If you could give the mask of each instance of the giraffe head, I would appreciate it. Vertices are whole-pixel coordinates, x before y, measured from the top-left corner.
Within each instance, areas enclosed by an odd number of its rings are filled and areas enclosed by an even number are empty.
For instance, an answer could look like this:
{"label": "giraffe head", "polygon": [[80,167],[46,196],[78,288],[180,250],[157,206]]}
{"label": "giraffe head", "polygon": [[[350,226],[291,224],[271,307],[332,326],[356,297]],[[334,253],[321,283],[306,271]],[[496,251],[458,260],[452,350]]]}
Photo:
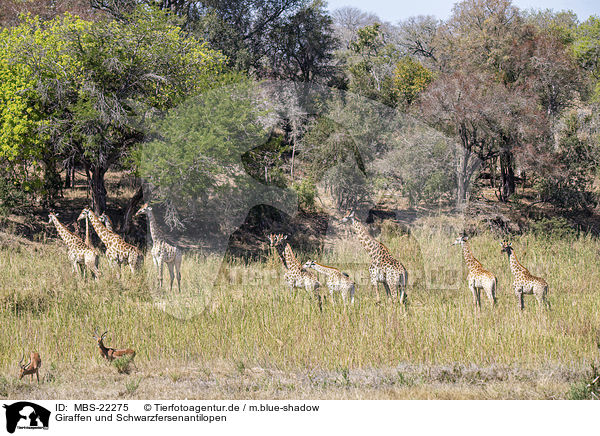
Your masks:
{"label": "giraffe head", "polygon": [[84,208],[78,217],[77,220],[78,221],[82,220],[87,218],[89,209],[87,208],[88,207]]}
{"label": "giraffe head", "polygon": [[502,248],[500,253],[505,252],[510,256],[513,250],[512,248],[512,244],[511,243],[507,241],[505,241],[501,242],[501,244]]}
{"label": "giraffe head", "polygon": [[53,218],[55,218],[59,215],[58,214],[54,212],[50,212],[48,215],[48,220],[49,218],[48,224],[52,224],[53,222]]}
{"label": "giraffe head", "polygon": [[271,247],[275,247],[280,245],[282,242],[286,240],[288,236],[283,234],[271,234],[268,236],[269,242]]}
{"label": "giraffe head", "polygon": [[454,241],[452,245],[459,245],[457,244],[463,245],[468,239],[469,238],[465,235],[460,235],[462,236],[457,237],[455,241]]}
{"label": "giraffe head", "polygon": [[90,208],[89,207],[85,207],[80,214],[77,219],[77,221],[79,221],[83,219],[85,219],[89,217]]}
{"label": "giraffe head", "polygon": [[316,262],[313,260],[309,260],[303,265],[303,269],[306,269],[311,268],[316,265]]}
{"label": "giraffe head", "polygon": [[344,216],[341,220],[342,223],[350,222],[354,222],[353,221],[355,217],[355,211],[353,210],[349,210]]}
{"label": "giraffe head", "polygon": [[144,203],[134,216],[135,217],[147,212],[148,211],[152,211],[152,206],[149,205],[149,203]]}

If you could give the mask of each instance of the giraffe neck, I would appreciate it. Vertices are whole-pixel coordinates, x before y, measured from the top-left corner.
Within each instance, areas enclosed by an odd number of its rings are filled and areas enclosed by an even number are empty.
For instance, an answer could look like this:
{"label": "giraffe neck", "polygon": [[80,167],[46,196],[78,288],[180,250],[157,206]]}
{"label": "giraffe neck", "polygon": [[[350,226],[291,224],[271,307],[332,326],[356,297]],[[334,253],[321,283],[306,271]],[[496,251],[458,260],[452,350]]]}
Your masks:
{"label": "giraffe neck", "polygon": [[277,245],[272,248],[274,248],[284,267],[286,269],[288,268],[286,263],[284,251],[286,249],[281,245]]}
{"label": "giraffe neck", "polygon": [[86,214],[85,220],[86,228],[86,233],[85,244],[89,247],[91,247],[90,235],[89,224],[89,219]]}
{"label": "giraffe neck", "polygon": [[479,262],[479,261],[475,258],[470,249],[469,243],[465,241],[462,245],[463,245],[463,254],[467,267],[471,270],[480,263]]}
{"label": "giraffe neck", "polygon": [[299,271],[301,270],[301,266],[297,259],[296,258],[289,244],[286,244],[284,253],[285,257],[285,262],[289,270]]}
{"label": "giraffe neck", "polygon": [[154,215],[152,210],[146,210],[146,212],[148,219],[150,234],[152,239],[154,243],[164,240],[164,238],[157,224],[156,219]]}
{"label": "giraffe neck", "polygon": [[325,266],[315,262],[314,263],[311,267],[312,268],[316,271],[320,273],[328,275],[328,276],[334,274],[339,271],[336,268]]}
{"label": "giraffe neck", "polygon": [[518,261],[516,256],[512,250],[511,249],[509,256],[509,262],[512,274],[516,276],[517,276],[527,270],[526,269],[526,268],[521,265]]}
{"label": "giraffe neck", "polygon": [[92,210],[88,210],[88,216],[95,231],[104,244],[108,247],[113,241],[113,235],[104,225],[100,220],[98,216]]}
{"label": "giraffe neck", "polygon": [[74,247],[77,243],[77,237],[73,234],[59,221],[57,217],[51,216],[52,220],[56,228],[59,235],[64,242],[70,247]]}
{"label": "giraffe neck", "polygon": [[369,235],[367,228],[355,218],[352,221],[352,227],[356,233],[360,242],[368,253],[373,260],[379,247],[378,242],[373,238]]}

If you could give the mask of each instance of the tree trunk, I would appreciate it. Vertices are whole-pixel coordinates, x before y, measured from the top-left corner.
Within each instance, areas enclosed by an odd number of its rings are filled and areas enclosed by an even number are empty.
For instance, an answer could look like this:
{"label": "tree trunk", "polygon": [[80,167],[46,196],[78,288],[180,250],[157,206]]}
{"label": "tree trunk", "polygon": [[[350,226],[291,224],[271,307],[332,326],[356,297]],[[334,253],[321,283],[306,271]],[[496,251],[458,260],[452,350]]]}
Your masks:
{"label": "tree trunk", "polygon": [[515,191],[514,159],[512,154],[510,150],[505,149],[500,152],[501,185],[500,188],[500,193],[499,197],[502,202],[507,202],[509,198]]}
{"label": "tree trunk", "polygon": [[128,203],[124,217],[123,224],[121,229],[123,233],[128,234],[131,226],[132,218],[135,212],[136,207],[143,198],[143,188],[141,184],[133,196]]}
{"label": "tree trunk", "polygon": [[107,192],[105,186],[105,182],[104,178],[106,171],[106,169],[95,166],[91,168],[91,177],[89,180],[90,185],[90,189],[92,196],[92,204],[95,214],[101,215],[106,209],[106,198]]}

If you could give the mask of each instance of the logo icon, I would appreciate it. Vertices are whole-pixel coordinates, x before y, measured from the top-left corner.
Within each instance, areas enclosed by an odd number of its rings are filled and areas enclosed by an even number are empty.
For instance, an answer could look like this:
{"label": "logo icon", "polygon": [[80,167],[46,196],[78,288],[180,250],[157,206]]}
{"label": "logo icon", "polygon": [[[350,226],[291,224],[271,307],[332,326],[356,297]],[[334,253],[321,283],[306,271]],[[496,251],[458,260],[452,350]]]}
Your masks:
{"label": "logo icon", "polygon": [[48,429],[51,412],[43,407],[31,402],[20,401],[9,405],[2,405],[6,410],[6,428],[9,433],[14,433],[17,428],[22,429]]}

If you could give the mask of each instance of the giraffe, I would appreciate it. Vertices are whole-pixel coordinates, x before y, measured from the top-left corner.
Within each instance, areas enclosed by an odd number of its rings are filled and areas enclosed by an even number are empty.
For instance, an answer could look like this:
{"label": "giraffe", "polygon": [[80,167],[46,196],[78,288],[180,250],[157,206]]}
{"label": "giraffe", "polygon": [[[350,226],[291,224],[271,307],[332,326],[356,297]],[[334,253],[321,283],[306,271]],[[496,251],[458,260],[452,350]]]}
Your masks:
{"label": "giraffe", "polygon": [[544,279],[534,276],[523,266],[518,261],[512,247],[511,243],[505,241],[501,243],[502,248],[501,252],[507,253],[512,274],[514,278],[513,284],[514,290],[519,302],[520,309],[524,310],[524,305],[523,294],[531,294],[535,295],[540,307],[544,306],[550,310],[550,304],[547,299],[548,285]]}
{"label": "giraffe", "polygon": [[308,260],[302,267],[306,269],[311,268],[318,272],[326,275],[327,279],[327,284],[332,302],[334,302],[334,292],[340,292],[344,303],[346,303],[347,296],[349,295],[351,300],[351,304],[354,304],[355,284],[353,280],[345,273],[336,268],[319,264],[313,260]]}
{"label": "giraffe", "polygon": [[[360,242],[368,253],[371,259],[371,263],[369,267],[371,285],[375,288],[378,303],[380,300],[378,289],[378,283],[383,283],[388,297],[396,298],[398,294],[400,303],[401,304],[405,303],[406,292],[406,288],[408,281],[408,273],[404,266],[392,256],[387,247],[378,241],[371,237],[367,229],[355,216],[355,212],[351,211],[342,218],[342,222],[350,222],[353,229],[357,235]],[[390,287],[395,291],[395,295],[391,293]]]}
{"label": "giraffe", "polygon": [[301,264],[296,258],[288,242],[283,247],[283,241],[287,240],[287,235],[279,234],[269,234],[270,247],[275,247],[286,271],[284,277],[285,281],[291,289],[296,288],[302,288],[316,295],[318,299],[319,306],[321,309],[321,299],[318,292],[320,285],[316,276],[312,273],[303,269]]}
{"label": "giraffe", "polygon": [[114,232],[114,226],[111,220],[105,212],[99,217],[100,220],[105,226],[109,231]]}
{"label": "giraffe", "polygon": [[95,248],[92,243],[91,241],[89,225],[89,220],[87,216],[83,216],[81,213],[77,219],[77,221],[80,221],[81,219],[85,219],[85,223],[86,227],[85,230],[85,241],[84,241],[87,246],[92,249],[95,250]]}
{"label": "giraffe", "polygon": [[120,278],[120,265],[124,263],[128,264],[133,274],[136,267],[140,266],[143,257],[141,251],[136,247],[126,242],[117,234],[108,230],[93,211],[88,208],[84,208],[79,218],[88,217],[95,231],[106,247],[106,255],[113,266],[119,266],[118,274]]}
{"label": "giraffe", "polygon": [[460,244],[462,246],[464,259],[469,271],[467,279],[469,287],[472,293],[475,307],[481,308],[480,294],[482,288],[490,300],[496,305],[496,299],[497,279],[494,274],[486,270],[478,260],[473,255],[469,245],[467,236],[459,236],[452,245],[456,245]]}
{"label": "giraffe", "polygon": [[134,216],[137,216],[143,213],[147,214],[150,232],[152,240],[152,247],[151,252],[155,266],[156,265],[159,278],[159,285],[162,289],[163,280],[162,277],[164,263],[168,267],[170,278],[170,290],[172,291],[173,282],[176,273],[178,289],[181,293],[180,283],[181,275],[180,271],[182,259],[182,251],[178,246],[168,243],[163,233],[158,226],[151,206],[145,203]]}
{"label": "giraffe", "polygon": [[81,238],[69,231],[64,224],[59,221],[55,213],[49,213],[49,224],[54,224],[60,237],[66,243],[68,250],[68,257],[72,263],[73,271],[79,270],[85,277],[85,268],[89,269],[96,280],[99,276],[98,265],[99,257],[97,251],[87,246]]}

